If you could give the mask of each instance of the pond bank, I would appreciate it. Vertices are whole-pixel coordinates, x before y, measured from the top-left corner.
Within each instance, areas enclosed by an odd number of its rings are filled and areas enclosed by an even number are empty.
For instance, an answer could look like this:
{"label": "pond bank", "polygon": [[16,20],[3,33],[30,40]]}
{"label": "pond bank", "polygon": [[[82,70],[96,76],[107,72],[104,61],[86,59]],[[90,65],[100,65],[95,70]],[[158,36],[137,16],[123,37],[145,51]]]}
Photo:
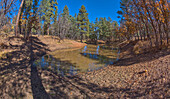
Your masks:
{"label": "pond bank", "polygon": [[62,40],[59,42],[59,38],[54,36],[36,36],[40,41],[40,42],[44,43],[47,47],[48,50],[49,48],[49,52],[55,52],[57,50],[70,49],[74,49],[81,48],[87,45],[86,43],[76,42],[78,41],[66,39]]}
{"label": "pond bank", "polygon": [[[87,45],[87,44],[79,42],[72,40],[65,39],[59,42],[59,38],[58,37],[48,36],[33,36],[34,39],[38,41],[36,43],[41,45],[42,43],[43,48],[44,46],[46,50],[47,49],[44,53],[49,53],[57,51],[55,50],[70,49],[76,49],[81,48]],[[16,37],[11,36],[9,37],[0,37],[1,41],[0,42],[0,57],[9,52],[10,54],[10,52],[18,50],[17,48],[21,46],[19,45],[25,46],[21,44],[24,44],[25,40],[21,37],[16,38]],[[39,46],[40,48],[41,51],[41,46]],[[32,50],[35,51],[36,54],[36,50]],[[5,49],[4,47],[5,45]]]}
{"label": "pond bank", "polygon": [[96,93],[96,98],[104,97],[121,98],[155,98],[170,98],[170,76],[169,78],[170,72],[169,73],[170,67],[170,49],[159,50],[159,51],[141,54],[139,55],[134,55],[132,51],[134,45],[132,44],[127,44],[127,46],[122,47],[121,50],[121,56],[120,60],[113,64],[100,70],[91,72],[86,74],[82,74],[81,76],[84,80],[85,79],[91,83],[98,85],[101,88],[99,92],[102,92],[102,96],[98,93]]}
{"label": "pond bank", "polygon": [[[166,55],[168,56],[164,56],[152,61],[148,62],[138,63],[126,66],[127,65],[111,65],[101,70],[92,72],[88,74],[83,74],[82,77],[83,78],[92,83],[95,84],[99,85],[101,88],[101,90],[105,89],[104,93],[109,97],[110,96],[122,98],[168,98],[170,93],[170,76],[169,78],[170,72],[169,73],[170,67],[170,55]],[[98,97],[101,97],[98,92],[97,98]]]}
{"label": "pond bank", "polygon": [[[11,46],[15,51],[9,53],[10,58],[6,57],[0,60],[0,98],[6,98],[10,99],[14,98],[33,99],[42,98],[40,99],[48,98],[54,99],[61,98],[61,99],[70,98],[121,98],[169,98],[170,92],[170,80],[169,75],[170,75],[169,71],[170,67],[170,50],[163,50],[156,53],[133,56],[130,54],[122,54],[120,60],[114,64],[109,66],[102,69],[91,72],[80,74],[70,77],[63,77],[57,74],[50,70],[45,70],[31,67],[30,60],[31,62],[30,55],[30,49],[29,51],[30,43],[23,42],[22,44],[18,43],[19,46]],[[41,42],[38,38],[33,38],[32,46],[34,51],[33,57],[41,57],[44,53],[49,52],[51,50],[55,50],[55,48],[52,48],[53,45],[51,44],[51,48],[49,51],[48,47],[49,45],[45,43],[45,40]]]}
{"label": "pond bank", "polygon": [[[46,79],[43,79],[43,82],[47,91],[53,98],[57,97],[64,98],[77,98],[75,97],[82,98],[112,98],[110,99],[119,98],[153,98],[151,99],[160,98],[169,98],[170,92],[170,76],[169,78],[170,72],[169,73],[170,67],[170,50],[168,49],[163,50],[156,52],[143,54],[134,56],[132,53],[131,55],[129,50],[131,50],[132,46],[129,46],[126,50],[122,47],[121,54],[121,59],[117,62],[102,69],[93,71],[91,72],[79,74],[71,77],[62,77],[60,76],[45,70],[41,71],[43,75],[41,77]],[[50,82],[54,82],[56,83],[49,86],[47,82],[50,78]],[[52,90],[57,90],[55,89],[60,90],[58,95],[55,91]],[[54,79],[57,78],[59,79]]]}
{"label": "pond bank", "polygon": [[[0,44],[8,46],[4,48],[3,49],[1,45],[0,52],[0,79],[0,98],[5,98],[9,99],[18,98],[31,99],[35,98],[35,99],[39,98],[43,99],[43,98],[47,99],[48,98],[46,90],[44,87],[46,85],[43,85],[42,80],[41,76],[40,71],[36,68],[32,66],[33,61],[38,58],[41,57],[47,53],[53,52],[54,51],[58,49],[75,48],[82,47],[86,45],[72,40],[64,40],[66,41],[60,43],[56,43],[59,40],[55,39],[50,39],[52,38],[48,36],[46,37],[35,37],[37,36],[30,37],[30,39],[26,41],[21,37],[16,37],[10,36],[12,37],[8,37],[4,38],[5,37],[0,38],[1,40]],[[58,48],[55,47],[55,43],[59,46]],[[50,44],[51,40],[54,42]]]}

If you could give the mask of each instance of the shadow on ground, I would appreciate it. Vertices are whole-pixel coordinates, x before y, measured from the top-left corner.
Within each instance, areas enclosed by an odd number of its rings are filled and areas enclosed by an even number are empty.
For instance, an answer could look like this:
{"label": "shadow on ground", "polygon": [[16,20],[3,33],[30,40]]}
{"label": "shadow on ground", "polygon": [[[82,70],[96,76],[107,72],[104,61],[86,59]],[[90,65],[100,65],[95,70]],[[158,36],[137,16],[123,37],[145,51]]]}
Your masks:
{"label": "shadow on ground", "polygon": [[117,85],[116,84],[112,84],[108,87],[100,85],[103,82],[97,82],[95,83],[90,81],[87,77],[91,75],[84,76],[80,76],[78,75],[70,77],[64,77],[50,70],[43,70],[33,66],[33,61],[40,56],[40,57],[45,54],[48,49],[47,50],[47,45],[43,44],[38,38],[34,37],[30,37],[29,41],[22,40],[23,42],[20,46],[16,46],[12,45],[11,47],[12,47],[17,50],[7,54],[7,57],[0,60],[0,98],[23,98],[32,99],[30,98],[39,99],[43,99],[74,98],[121,98],[130,97],[128,98],[144,97],[150,95],[150,91],[148,90],[156,90],[155,93],[160,90],[164,87],[170,87],[168,83],[163,83],[161,87],[153,86],[153,85],[152,81],[140,82],[142,83],[146,83],[147,87],[142,86],[142,87],[133,88],[133,86],[128,83],[122,87],[117,87]]}
{"label": "shadow on ground", "polygon": [[[41,79],[39,75],[38,74],[37,68],[32,65],[34,59],[38,58],[38,56],[41,56],[45,54],[48,49],[47,50],[47,45],[43,44],[38,38],[34,37],[30,37],[29,40],[25,40],[22,38],[9,37],[9,41],[14,41],[12,40],[16,39],[21,42],[18,44],[15,43],[16,45],[10,43],[10,48],[14,50],[16,50],[15,51],[7,53],[5,58],[2,58],[0,61],[0,82],[1,80],[0,86],[1,90],[0,91],[0,97],[3,98],[20,98],[24,97],[31,98],[33,93],[33,97],[36,99],[38,98],[36,97],[41,97],[45,95],[44,99],[47,99],[48,96],[41,82]],[[37,93],[40,92],[41,94]]]}
{"label": "shadow on ground", "polygon": [[128,51],[127,52],[129,53],[124,54],[119,61],[118,61],[114,63],[114,66],[127,66],[139,63],[148,62],[150,62],[151,61],[159,58],[162,57],[169,55],[170,55],[170,51],[169,49],[159,50],[160,49],[154,50],[149,52],[149,51],[142,54],[136,55],[135,53],[134,55],[133,48],[137,42],[135,41],[130,43],[129,43],[121,48],[121,53]]}

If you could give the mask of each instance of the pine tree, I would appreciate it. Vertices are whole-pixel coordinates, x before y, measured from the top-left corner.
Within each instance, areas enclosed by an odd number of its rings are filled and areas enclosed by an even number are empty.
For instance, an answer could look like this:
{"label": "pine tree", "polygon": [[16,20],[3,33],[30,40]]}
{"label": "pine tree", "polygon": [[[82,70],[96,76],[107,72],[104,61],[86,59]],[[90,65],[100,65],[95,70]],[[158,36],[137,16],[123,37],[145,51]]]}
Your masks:
{"label": "pine tree", "polygon": [[75,14],[74,17],[72,15],[70,19],[71,23],[71,27],[69,33],[70,31],[70,38],[73,39],[78,39],[78,38],[80,34],[80,29],[78,28],[77,21],[77,14]]}
{"label": "pine tree", "polygon": [[40,8],[41,6],[40,14],[41,12],[42,17],[41,18],[43,22],[44,34],[48,34],[49,36],[49,30],[51,22],[56,20],[57,16],[57,10],[58,10],[57,6],[58,4],[56,0],[42,0],[41,3]]}
{"label": "pine tree", "polygon": [[96,18],[95,23],[95,30],[97,37],[98,40],[100,36],[100,26],[98,18]]}
{"label": "pine tree", "polygon": [[64,16],[69,17],[69,10],[67,6],[66,4],[63,10],[62,16]]}
{"label": "pine tree", "polygon": [[24,12],[22,12],[23,14],[23,18],[27,21],[25,23],[25,27],[24,32],[25,30],[24,36],[27,40],[29,36],[32,28],[32,23],[31,19],[32,21],[33,11],[32,13],[33,0],[26,0],[24,3],[22,11]]}
{"label": "pine tree", "polygon": [[89,37],[93,43],[94,42],[96,45],[97,43],[97,36],[96,23],[95,25],[92,21],[90,24],[89,31],[90,29],[90,36]]}
{"label": "pine tree", "polygon": [[38,15],[38,10],[39,6],[38,4],[39,0],[28,0],[24,2],[21,12],[20,23],[20,29],[22,26],[22,31],[24,31],[24,37],[27,38],[29,37],[32,31],[34,32],[38,32],[35,30],[39,29],[40,26],[38,18],[39,18]]}
{"label": "pine tree", "polygon": [[114,34],[113,35],[115,41],[118,37],[117,38],[117,33],[119,26],[117,21],[113,21],[112,25],[113,23],[113,30]]}
{"label": "pine tree", "polygon": [[82,4],[81,9],[79,9],[79,12],[77,18],[77,22],[78,26],[80,29],[81,30],[80,35],[81,43],[83,39],[83,36],[85,33],[88,38],[89,34],[89,22],[87,10],[86,11],[84,4],[83,6]]}

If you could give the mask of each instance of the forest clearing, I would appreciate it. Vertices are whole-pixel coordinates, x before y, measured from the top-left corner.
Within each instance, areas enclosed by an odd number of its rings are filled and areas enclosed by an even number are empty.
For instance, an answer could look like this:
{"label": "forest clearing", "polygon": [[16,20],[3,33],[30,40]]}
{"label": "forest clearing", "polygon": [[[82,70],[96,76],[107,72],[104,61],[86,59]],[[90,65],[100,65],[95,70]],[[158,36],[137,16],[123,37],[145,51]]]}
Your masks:
{"label": "forest clearing", "polygon": [[[71,99],[75,98],[82,99],[125,99],[129,98],[152,99],[166,99],[170,98],[170,15],[170,0],[118,0],[119,8],[115,8],[118,19],[111,17],[96,17],[100,15],[95,14],[95,20],[90,17],[94,18],[93,14],[88,12],[92,11],[90,5],[91,4],[85,4],[90,1],[78,3],[79,6],[78,13],[72,12],[73,10],[68,11],[71,5],[71,9],[75,9],[72,4],[67,3],[67,1],[53,0],[2,0],[0,3],[0,98],[5,99]],[[116,1],[107,0],[108,4],[103,4],[103,6],[109,6],[109,2],[116,3]],[[62,5],[63,10],[59,9]]]}

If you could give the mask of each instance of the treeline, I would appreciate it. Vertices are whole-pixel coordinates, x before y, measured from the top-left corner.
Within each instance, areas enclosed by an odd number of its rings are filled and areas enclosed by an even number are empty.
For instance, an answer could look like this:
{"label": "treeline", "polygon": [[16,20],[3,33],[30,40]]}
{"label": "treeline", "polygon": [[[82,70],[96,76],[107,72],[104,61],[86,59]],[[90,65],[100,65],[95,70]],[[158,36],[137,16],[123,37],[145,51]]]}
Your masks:
{"label": "treeline", "polygon": [[[83,4],[79,10],[79,13],[73,16],[69,14],[69,9],[66,5],[62,12],[58,12],[58,4],[56,0],[22,0],[20,3],[20,0],[2,0],[0,3],[0,29],[4,29],[7,25],[11,27],[14,26],[15,31],[15,35],[18,36],[21,34],[27,39],[31,34],[42,35],[49,35],[58,36],[62,40],[65,38],[74,39],[83,41],[85,39],[97,43],[98,40],[103,40],[109,43],[111,41],[117,40],[121,41],[128,40],[147,40],[150,42],[150,46],[154,46],[167,45],[169,44],[170,30],[170,0],[121,0],[121,10],[117,12],[120,16],[118,17],[121,18],[120,25],[115,21],[110,18],[96,18],[95,22],[90,22],[88,18],[88,12]],[[19,7],[18,14],[16,15],[12,15],[15,11],[14,9]],[[11,19],[13,24],[11,26],[10,24]],[[5,28],[8,32],[9,29],[10,28]]]}
{"label": "treeline", "polygon": [[[22,0],[20,3],[19,0],[11,0],[11,4],[15,7],[14,3],[17,2],[21,5],[18,11],[18,14],[13,17],[12,18],[12,23],[14,24],[15,34],[17,36],[22,35],[26,38],[28,38],[31,34],[42,35],[50,35],[57,36],[62,40],[66,38],[78,40],[81,40],[81,42],[84,40],[88,40],[96,43],[97,45],[97,40],[104,40],[108,42],[112,40],[116,37],[115,32],[118,27],[118,23],[117,22],[112,20],[110,17],[106,19],[106,18],[99,17],[101,18],[96,18],[96,22],[90,22],[88,18],[88,13],[84,5],[83,4],[79,10],[79,13],[73,16],[69,14],[69,7],[65,6],[62,12],[58,12],[58,4],[56,0],[40,0],[42,1],[36,0]],[[1,2],[1,3],[5,8],[6,4],[5,6],[6,3]],[[8,14],[5,16],[9,16]]]}
{"label": "treeline", "polygon": [[118,30],[117,29],[117,34],[120,38],[122,40],[129,40],[133,39],[140,40],[146,40],[150,41],[150,46],[156,46],[167,45],[169,44],[170,32],[170,1],[168,0],[122,0],[121,3],[121,11],[116,12],[121,15],[118,17],[121,18],[121,24]]}
{"label": "treeline", "polygon": [[115,21],[113,21],[109,16],[108,19],[100,17],[99,20],[97,17],[95,21],[96,22],[91,22],[90,25],[90,33],[89,37],[91,41],[95,42],[97,45],[97,40],[103,40],[107,42],[107,43],[111,43],[109,42],[117,40],[116,31],[119,27],[118,23]]}

